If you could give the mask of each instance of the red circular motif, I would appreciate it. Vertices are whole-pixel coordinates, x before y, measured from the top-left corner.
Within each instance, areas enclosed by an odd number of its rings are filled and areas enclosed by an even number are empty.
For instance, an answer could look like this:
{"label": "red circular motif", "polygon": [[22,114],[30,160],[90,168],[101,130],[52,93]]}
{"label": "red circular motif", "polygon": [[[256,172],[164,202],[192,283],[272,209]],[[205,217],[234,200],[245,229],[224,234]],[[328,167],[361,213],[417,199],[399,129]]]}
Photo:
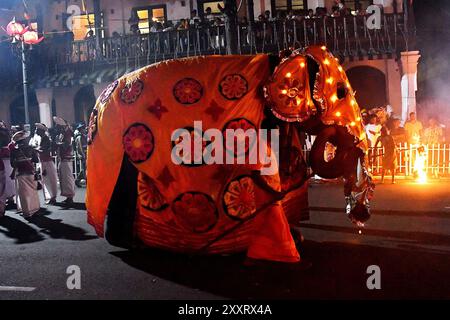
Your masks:
{"label": "red circular motif", "polygon": [[216,223],[218,219],[218,214],[214,203],[211,197],[201,192],[188,192],[182,194],[175,199],[172,205],[172,209],[178,220],[182,226],[196,233],[201,233],[210,230]]}
{"label": "red circular motif", "polygon": [[100,101],[102,104],[106,103],[118,85],[118,80],[115,81],[107,86],[100,96]]}
{"label": "red circular motif", "polygon": [[123,137],[123,144],[125,152],[133,163],[140,163],[146,161],[151,155],[154,149],[154,138],[153,134],[149,128],[145,125],[140,123],[135,123],[127,129]]}
{"label": "red circular motif", "polygon": [[98,122],[98,112],[96,108],[94,108],[91,113],[88,126],[87,142],[89,145],[93,143],[93,141],[97,133],[98,127],[97,120]]}
{"label": "red circular motif", "polygon": [[221,81],[219,85],[219,90],[224,97],[229,100],[236,100],[242,98],[248,91],[248,83],[246,79],[242,76],[238,74],[232,74],[224,77]]}
{"label": "red circular motif", "polygon": [[203,94],[203,88],[199,81],[191,78],[184,78],[176,83],[173,89],[173,93],[175,98],[179,103],[184,104],[193,104],[199,101]]}
{"label": "red circular motif", "polygon": [[142,93],[143,91],[144,85],[143,81],[142,81],[138,79],[128,84],[123,88],[121,92],[121,96],[120,96],[122,101],[127,104],[131,104],[135,102]]}
{"label": "red circular motif", "polygon": [[231,181],[227,186],[224,193],[223,200],[223,204],[225,213],[231,218],[237,220],[243,220],[248,219],[252,217],[256,211],[256,205],[254,188],[254,184],[252,179],[248,176],[241,176]]}
{"label": "red circular motif", "polygon": [[[242,156],[243,154],[237,152],[241,149],[237,146],[245,142],[244,152],[245,151],[246,156],[249,151],[255,144],[257,136],[256,126],[248,120],[244,118],[238,118],[230,121],[224,126],[223,132],[225,148],[228,152],[232,152],[236,156]],[[250,139],[244,135],[235,135],[234,150],[230,150],[227,141],[227,136],[226,129],[238,130],[236,129],[242,129],[245,133],[251,129],[255,130],[256,138],[251,142]]]}
{"label": "red circular motif", "polygon": [[164,197],[156,186],[155,181],[145,174],[140,171],[138,179],[138,194],[140,202],[143,208],[152,211],[159,211],[163,210],[168,207],[168,205]]}

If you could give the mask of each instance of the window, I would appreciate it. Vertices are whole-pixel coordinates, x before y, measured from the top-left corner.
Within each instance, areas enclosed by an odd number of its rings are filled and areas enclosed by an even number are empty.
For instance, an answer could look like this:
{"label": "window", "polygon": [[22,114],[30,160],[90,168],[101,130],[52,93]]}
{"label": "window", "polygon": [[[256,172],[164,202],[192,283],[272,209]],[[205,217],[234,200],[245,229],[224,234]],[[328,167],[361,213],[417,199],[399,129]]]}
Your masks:
{"label": "window", "polygon": [[285,13],[289,12],[290,10],[297,11],[303,10],[306,9],[306,0],[273,0],[271,1],[272,7],[272,12],[276,14],[276,13],[281,11]]}
{"label": "window", "polygon": [[85,39],[86,36],[90,30],[92,30],[95,36],[95,15],[93,14],[89,14],[85,15],[73,16],[72,21],[72,30],[74,34],[74,40],[81,40]]}
{"label": "window", "polygon": [[134,9],[137,14],[139,21],[138,26],[141,34],[145,34],[149,33],[151,25],[150,21],[153,21],[163,23],[166,21],[166,6],[151,6],[153,7],[136,8]]}
{"label": "window", "polygon": [[366,10],[368,6],[372,5],[374,1],[370,0],[346,0],[348,1],[344,1],[346,7],[351,10],[353,11],[359,8],[358,7],[359,5],[362,10]]}
{"label": "window", "polygon": [[206,10],[208,7],[212,9],[211,10],[212,14],[221,14],[221,12],[219,8],[219,4],[223,9],[224,7],[224,2],[222,1],[206,1],[204,2],[203,3],[203,13],[206,13]]}

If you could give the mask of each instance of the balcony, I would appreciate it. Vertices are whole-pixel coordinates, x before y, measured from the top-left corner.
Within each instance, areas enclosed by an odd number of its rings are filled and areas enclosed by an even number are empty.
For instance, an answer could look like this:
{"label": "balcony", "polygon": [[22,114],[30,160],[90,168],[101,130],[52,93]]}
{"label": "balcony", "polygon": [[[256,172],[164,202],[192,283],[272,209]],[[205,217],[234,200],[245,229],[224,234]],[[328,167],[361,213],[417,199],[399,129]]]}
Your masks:
{"label": "balcony", "polygon": [[[47,61],[45,68],[41,68],[37,86],[62,86],[110,81],[130,71],[155,62],[175,58],[227,53],[227,38],[224,25],[156,32],[143,35],[130,35],[101,39],[97,42],[96,38],[73,42],[53,39],[39,49],[39,56]],[[368,29],[367,24],[368,16],[325,17],[309,19],[262,22],[255,22],[250,25],[239,25],[236,30],[238,54],[277,53],[283,49],[304,47],[310,45],[326,45],[339,59],[360,59],[364,57],[394,56],[405,50],[411,50],[414,45],[414,30],[406,24],[403,14],[383,14],[380,29]]]}

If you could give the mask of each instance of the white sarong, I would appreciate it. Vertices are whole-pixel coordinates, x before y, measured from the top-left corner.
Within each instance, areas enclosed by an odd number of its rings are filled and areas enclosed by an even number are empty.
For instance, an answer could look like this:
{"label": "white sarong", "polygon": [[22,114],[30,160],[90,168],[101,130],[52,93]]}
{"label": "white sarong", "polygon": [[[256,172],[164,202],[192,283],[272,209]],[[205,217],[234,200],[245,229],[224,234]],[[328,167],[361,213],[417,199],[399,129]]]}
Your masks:
{"label": "white sarong", "polygon": [[4,194],[6,198],[10,198],[16,195],[16,191],[14,179],[11,179],[10,175],[11,176],[13,169],[11,166],[10,161],[9,159],[5,159],[1,161],[3,161],[5,170],[5,187]]}
{"label": "white sarong", "polygon": [[67,197],[71,198],[75,196],[75,180],[73,174],[73,170],[72,161],[68,160],[68,161],[64,160],[60,162],[59,169],[59,176],[61,191],[61,196]]}
{"label": "white sarong", "polygon": [[49,199],[54,198],[57,196],[57,172],[56,167],[53,161],[44,161],[46,162],[41,162],[41,167],[42,179],[44,186],[44,193]]}
{"label": "white sarong", "polygon": [[18,187],[18,193],[20,201],[22,211],[25,216],[31,216],[35,213],[40,209],[40,205],[37,188],[37,181],[35,181],[34,175],[21,175],[17,177]]}

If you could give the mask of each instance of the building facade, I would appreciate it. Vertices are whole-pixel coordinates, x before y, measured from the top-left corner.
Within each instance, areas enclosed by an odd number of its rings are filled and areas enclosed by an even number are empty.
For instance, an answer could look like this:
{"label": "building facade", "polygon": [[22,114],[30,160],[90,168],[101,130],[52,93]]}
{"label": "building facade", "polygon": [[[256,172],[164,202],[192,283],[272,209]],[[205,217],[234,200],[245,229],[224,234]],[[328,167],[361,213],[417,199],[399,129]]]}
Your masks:
{"label": "building facade", "polygon": [[[338,17],[328,15],[333,12],[334,0],[237,0],[235,6],[238,23],[230,23],[229,14],[224,16],[220,9],[225,7],[227,1],[193,0],[180,1],[176,0],[161,1],[153,0],[28,0],[26,3],[31,25],[45,36],[45,41],[27,52],[30,85],[29,96],[31,121],[42,121],[51,127],[51,116],[58,115],[73,123],[86,121],[97,97],[112,80],[130,71],[161,60],[206,54],[240,54],[277,53],[282,49],[302,47],[313,44],[326,45],[342,62],[357,93],[356,98],[362,108],[371,108],[390,104],[396,114],[405,120],[408,113],[416,109],[417,65],[420,54],[415,49],[413,20],[408,0],[345,1],[349,13]],[[11,124],[23,122],[23,95],[21,89],[20,59],[16,48],[3,38],[1,50],[1,64],[0,118]],[[24,6],[19,0],[17,5],[2,11],[0,22],[4,27],[12,17],[23,17]],[[370,27],[374,14],[363,15],[357,12],[373,4],[382,9],[377,17],[378,27],[374,29]],[[311,19],[305,18],[310,8],[320,16]],[[259,16],[270,10],[270,18],[263,20]],[[296,16],[286,18],[290,11]],[[188,19],[184,28],[182,19]],[[328,12],[327,16],[320,12]]]}

